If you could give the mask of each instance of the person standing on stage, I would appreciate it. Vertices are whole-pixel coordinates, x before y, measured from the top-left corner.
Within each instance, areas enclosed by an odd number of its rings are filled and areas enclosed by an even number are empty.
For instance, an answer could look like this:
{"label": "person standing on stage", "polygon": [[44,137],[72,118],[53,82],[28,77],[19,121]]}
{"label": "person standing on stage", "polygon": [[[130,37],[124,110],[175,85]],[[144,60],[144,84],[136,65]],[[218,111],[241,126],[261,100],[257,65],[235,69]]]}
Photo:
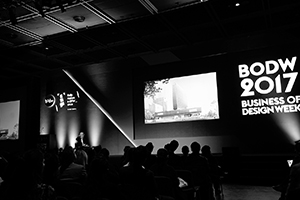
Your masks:
{"label": "person standing on stage", "polygon": [[85,134],[82,132],[80,132],[78,136],[76,138],[76,142],[75,147],[86,147],[89,146],[85,143],[84,138]]}

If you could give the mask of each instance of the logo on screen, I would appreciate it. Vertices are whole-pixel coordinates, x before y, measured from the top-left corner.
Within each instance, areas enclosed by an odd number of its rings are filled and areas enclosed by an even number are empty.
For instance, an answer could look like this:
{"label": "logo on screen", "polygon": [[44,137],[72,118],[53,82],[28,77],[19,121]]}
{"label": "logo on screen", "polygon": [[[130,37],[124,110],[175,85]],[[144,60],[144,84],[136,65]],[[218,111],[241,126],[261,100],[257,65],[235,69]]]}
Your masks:
{"label": "logo on screen", "polygon": [[242,115],[251,115],[264,114],[279,113],[300,112],[300,106],[299,104],[300,100],[300,95],[289,95],[293,90],[295,83],[297,79],[298,73],[295,68],[297,57],[295,56],[290,59],[288,58],[284,59],[272,60],[265,61],[264,63],[259,62],[255,62],[250,65],[242,64],[238,65],[239,77],[241,80],[240,85],[242,90],[241,97],[245,99],[241,101],[242,111]]}
{"label": "logo on screen", "polygon": [[45,101],[45,105],[49,108],[53,107],[55,104],[56,100],[54,96],[52,95],[47,95],[44,101]]}

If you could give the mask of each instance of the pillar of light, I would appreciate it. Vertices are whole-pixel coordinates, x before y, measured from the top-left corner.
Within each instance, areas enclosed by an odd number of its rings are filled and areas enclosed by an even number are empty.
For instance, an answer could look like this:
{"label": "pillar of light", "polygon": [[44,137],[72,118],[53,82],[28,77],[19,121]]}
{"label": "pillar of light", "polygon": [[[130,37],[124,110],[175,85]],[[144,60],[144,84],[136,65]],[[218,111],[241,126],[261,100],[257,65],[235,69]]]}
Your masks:
{"label": "pillar of light", "polygon": [[70,145],[70,146],[75,147],[76,139],[80,131],[80,126],[79,117],[77,112],[69,111],[72,112],[71,113],[67,113],[71,115],[68,115],[68,119],[68,141]]}
{"label": "pillar of light", "polygon": [[97,110],[98,111],[92,111],[92,110],[87,113],[87,121],[88,127],[87,125],[89,140],[89,142],[91,146],[96,146],[100,145],[102,127],[103,127],[102,121],[103,121],[101,113]]}
{"label": "pillar of light", "polygon": [[125,137],[132,145],[136,147],[137,146],[131,139],[121,128],[113,119],[109,114],[95,99],[87,92],[85,90],[76,80],[72,75],[65,70],[63,70],[67,75],[87,96],[101,111],[114,125]]}
{"label": "pillar of light", "polygon": [[300,140],[300,129],[299,118],[297,114],[295,113],[291,113],[287,114],[284,114],[274,115],[275,119],[276,122],[287,135],[291,143],[293,143],[298,140]]}
{"label": "pillar of light", "polygon": [[40,116],[41,116],[40,119],[40,135],[45,135],[49,134],[50,130],[50,124],[51,116],[49,110],[41,109]]}
{"label": "pillar of light", "polygon": [[57,118],[56,121],[55,129],[56,133],[58,148],[64,148],[66,144],[67,131],[67,127],[66,122],[67,124],[66,117],[65,113],[60,113]]}

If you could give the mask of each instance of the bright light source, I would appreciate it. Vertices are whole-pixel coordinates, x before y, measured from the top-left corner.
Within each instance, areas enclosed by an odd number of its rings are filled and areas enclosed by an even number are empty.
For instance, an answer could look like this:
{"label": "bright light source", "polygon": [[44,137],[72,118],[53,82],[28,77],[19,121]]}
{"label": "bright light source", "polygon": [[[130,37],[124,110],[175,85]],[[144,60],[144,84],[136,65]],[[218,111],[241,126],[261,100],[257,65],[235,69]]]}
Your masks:
{"label": "bright light source", "polygon": [[300,140],[300,131],[299,118],[297,114],[295,113],[291,113],[287,114],[274,115],[275,120],[281,128],[287,135],[291,143],[293,143],[298,140]]}
{"label": "bright light source", "polygon": [[240,3],[236,3],[235,5],[236,7],[240,6]]}
{"label": "bright light source", "polygon": [[75,147],[76,139],[76,138],[78,135],[80,131],[79,122],[80,120],[77,112],[73,112],[75,113],[67,113],[70,114],[74,114],[71,116],[68,115],[68,126],[69,124],[68,131],[68,141],[70,145],[70,146]]}
{"label": "bright light source", "polygon": [[87,126],[89,137],[89,142],[91,146],[96,146],[100,145],[101,138],[102,134],[103,123],[103,115],[97,110],[90,110],[87,114],[89,115],[86,117],[88,126]]}
{"label": "bright light source", "polygon": [[66,123],[66,117],[65,113],[61,113],[61,115],[58,115],[58,117],[56,121],[56,127],[55,125],[56,133],[57,140],[58,146],[58,148],[64,148],[66,144],[66,138],[67,134],[66,133],[67,129],[65,128],[67,128]]}

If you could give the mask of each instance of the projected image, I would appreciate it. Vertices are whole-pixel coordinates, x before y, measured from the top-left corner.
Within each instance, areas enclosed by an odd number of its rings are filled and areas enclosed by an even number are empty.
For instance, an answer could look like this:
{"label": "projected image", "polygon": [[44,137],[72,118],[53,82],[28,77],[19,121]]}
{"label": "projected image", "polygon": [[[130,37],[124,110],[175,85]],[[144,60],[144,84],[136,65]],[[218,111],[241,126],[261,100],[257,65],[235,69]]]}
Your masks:
{"label": "projected image", "polygon": [[20,105],[20,101],[9,101],[11,102],[6,102],[0,103],[0,140],[15,140],[19,138],[19,115]]}
{"label": "projected image", "polygon": [[202,74],[157,80],[145,82],[144,95],[144,107],[145,119],[144,117],[145,124],[163,123],[196,120],[202,120],[219,119],[219,113],[218,100],[217,87],[216,72],[210,73]]}
{"label": "projected image", "polygon": [[50,108],[54,107],[57,112],[62,109],[64,108],[68,111],[76,111],[77,109],[77,105],[80,98],[80,95],[78,91],[70,92],[59,92],[54,95],[48,95],[45,99],[45,105],[49,108]]}

